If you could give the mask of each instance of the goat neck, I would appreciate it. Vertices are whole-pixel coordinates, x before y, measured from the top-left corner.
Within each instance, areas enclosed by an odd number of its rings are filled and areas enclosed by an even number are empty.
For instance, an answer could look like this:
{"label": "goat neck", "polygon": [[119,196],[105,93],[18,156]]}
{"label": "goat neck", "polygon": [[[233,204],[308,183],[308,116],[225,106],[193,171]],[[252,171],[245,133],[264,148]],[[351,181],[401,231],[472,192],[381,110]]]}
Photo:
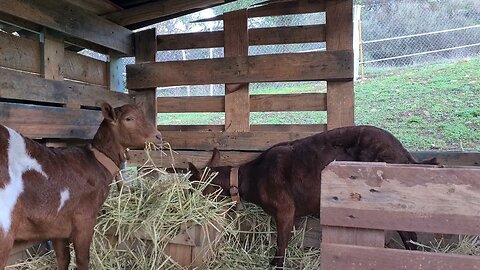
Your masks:
{"label": "goat neck", "polygon": [[111,128],[109,123],[104,120],[101,124],[99,128],[92,141],[92,146],[104,154],[109,158],[119,167],[126,161],[126,155],[125,157],[126,148],[121,145],[118,138],[118,134],[115,134],[115,131]]}

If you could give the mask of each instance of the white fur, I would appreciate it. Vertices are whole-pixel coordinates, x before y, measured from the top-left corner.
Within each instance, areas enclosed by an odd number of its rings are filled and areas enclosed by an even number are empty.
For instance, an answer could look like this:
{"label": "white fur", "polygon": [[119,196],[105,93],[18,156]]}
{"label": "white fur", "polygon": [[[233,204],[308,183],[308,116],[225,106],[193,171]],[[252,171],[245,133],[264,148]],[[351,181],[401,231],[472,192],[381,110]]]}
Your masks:
{"label": "white fur", "polygon": [[26,171],[33,170],[48,178],[41,166],[37,161],[31,157],[27,151],[25,141],[21,135],[15,131],[7,127],[6,127],[9,133],[8,152],[7,150],[8,160],[8,165],[9,183],[2,189],[0,189],[0,229],[4,230],[4,235],[8,234],[12,220],[12,214],[19,197],[24,190],[23,175]]}
{"label": "white fur", "polygon": [[61,191],[60,196],[60,203],[58,208],[57,211],[58,212],[62,209],[68,199],[70,198],[70,194],[68,189],[63,189],[65,190]]}

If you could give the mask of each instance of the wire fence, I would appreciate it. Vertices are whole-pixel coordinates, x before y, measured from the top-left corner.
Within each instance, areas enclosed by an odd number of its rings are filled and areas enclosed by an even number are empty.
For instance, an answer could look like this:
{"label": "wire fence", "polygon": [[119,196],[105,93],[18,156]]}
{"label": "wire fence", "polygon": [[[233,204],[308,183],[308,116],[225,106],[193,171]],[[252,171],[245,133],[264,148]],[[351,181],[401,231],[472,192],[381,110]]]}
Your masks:
{"label": "wire fence", "polygon": [[[439,0],[435,1],[413,0],[364,0],[361,9],[360,23],[355,29],[359,38],[354,46],[358,46],[357,62],[363,69],[364,76],[380,75],[392,69],[411,66],[427,65],[441,61],[449,61],[480,56],[480,0]],[[223,21],[192,23],[192,21],[217,15],[220,11],[210,9],[154,25],[158,34],[169,34],[208,31],[222,31]],[[325,24],[325,14],[314,14],[292,15],[249,19],[249,28]],[[249,90],[253,93],[280,93],[294,90],[300,92],[325,92],[325,82],[307,82],[291,83],[281,82],[279,83],[252,83]],[[223,48],[211,48],[157,52],[157,62],[217,58],[223,57]],[[248,55],[319,51],[325,49],[325,43],[310,43],[306,44],[291,44],[256,46],[250,46]],[[159,89],[158,94],[162,96],[211,95],[224,95],[224,84],[210,85],[173,87]],[[124,58],[124,64],[134,64],[134,58]]]}

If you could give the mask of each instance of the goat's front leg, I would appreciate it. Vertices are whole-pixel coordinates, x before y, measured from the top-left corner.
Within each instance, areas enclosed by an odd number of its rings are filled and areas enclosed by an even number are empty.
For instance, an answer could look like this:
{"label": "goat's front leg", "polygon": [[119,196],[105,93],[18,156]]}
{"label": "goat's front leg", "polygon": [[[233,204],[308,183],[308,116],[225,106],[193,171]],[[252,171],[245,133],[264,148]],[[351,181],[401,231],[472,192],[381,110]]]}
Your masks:
{"label": "goat's front leg", "polygon": [[293,202],[288,204],[283,208],[278,210],[274,217],[276,223],[277,231],[277,250],[275,256],[270,264],[279,267],[283,267],[286,248],[287,248],[289,239],[290,239],[293,227],[295,214],[295,210]]}
{"label": "goat's front leg", "polygon": [[54,250],[55,250],[56,259],[57,265],[57,269],[60,270],[68,270],[68,269],[70,262],[70,246],[69,248],[70,243],[69,239],[54,239],[56,240],[52,240]]}
{"label": "goat's front leg", "polygon": [[96,220],[95,217],[82,217],[78,218],[74,224],[74,230],[72,236],[72,240],[74,247],[75,252],[77,269],[80,270],[89,270],[89,249],[92,242],[93,233]]}
{"label": "goat's front leg", "polygon": [[0,269],[4,269],[6,265],[8,259],[12,248],[14,244],[14,237],[12,232],[9,232],[11,233],[5,235],[3,231],[1,229],[0,231]]}

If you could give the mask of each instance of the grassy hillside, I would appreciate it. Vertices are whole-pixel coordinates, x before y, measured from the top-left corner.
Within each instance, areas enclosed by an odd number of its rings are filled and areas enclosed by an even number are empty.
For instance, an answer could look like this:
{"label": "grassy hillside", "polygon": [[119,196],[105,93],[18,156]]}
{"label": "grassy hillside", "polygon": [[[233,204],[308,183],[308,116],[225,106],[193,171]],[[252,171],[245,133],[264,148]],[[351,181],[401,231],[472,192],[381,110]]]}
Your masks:
{"label": "grassy hillside", "polygon": [[[480,151],[480,58],[456,62],[436,64],[416,68],[402,69],[397,69],[384,75],[369,79],[355,85],[356,99],[356,125],[365,124],[374,125],[388,130],[396,136],[411,150],[475,150]],[[251,113],[251,124],[301,123],[306,124],[326,123],[326,112],[269,112],[269,113]],[[224,118],[224,113],[184,113],[182,114],[160,114],[159,119],[159,124],[223,124]],[[254,89],[251,94],[281,94],[292,93],[321,92],[325,91],[325,84],[308,84],[298,87],[268,88]]]}

